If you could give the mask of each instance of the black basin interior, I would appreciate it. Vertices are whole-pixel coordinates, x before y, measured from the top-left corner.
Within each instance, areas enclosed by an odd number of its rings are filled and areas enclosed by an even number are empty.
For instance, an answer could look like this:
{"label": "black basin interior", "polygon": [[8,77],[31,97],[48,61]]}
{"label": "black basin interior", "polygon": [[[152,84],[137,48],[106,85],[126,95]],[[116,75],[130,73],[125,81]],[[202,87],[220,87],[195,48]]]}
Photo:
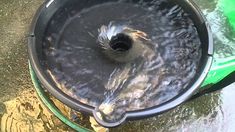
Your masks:
{"label": "black basin interior", "polygon": [[[67,21],[72,21],[73,16],[86,9],[94,6],[110,2],[117,2],[117,0],[50,0],[52,1],[45,2],[38,11],[33,21],[29,39],[29,54],[31,63],[40,81],[45,88],[47,90],[54,96],[65,104],[74,109],[80,111],[88,113],[93,115],[100,124],[106,127],[111,127],[118,126],[126,120],[133,119],[137,119],[150,116],[155,114],[159,114],[167,110],[171,109],[185,101],[195,93],[205,78],[209,70],[212,60],[213,48],[213,44],[211,35],[210,30],[205,20],[197,6],[192,2],[188,0],[165,0],[162,5],[162,8],[171,7],[175,5],[178,5],[183,8],[184,11],[188,13],[190,18],[193,22],[197,30],[201,43],[201,58],[197,68],[197,72],[194,77],[189,83],[187,87],[183,89],[180,93],[169,100],[155,106],[143,109],[135,110],[131,111],[127,111],[120,117],[114,121],[110,121],[102,120],[97,112],[97,108],[85,102],[86,101],[79,100],[73,97],[61,88],[59,88],[56,81],[51,75],[52,73],[47,71],[49,70],[47,61],[44,60],[47,59],[43,49],[51,46],[45,43],[45,41],[50,41],[50,43],[58,43],[61,39],[61,32],[65,26],[63,26],[69,22]],[[112,49],[117,51],[122,52],[128,51],[132,47],[132,43],[128,36],[120,35],[112,39],[110,45]],[[120,2],[138,3],[141,0],[124,0]],[[101,87],[100,89],[92,89],[94,93],[101,93],[104,91]],[[159,0],[142,0],[151,6],[151,2],[155,2]],[[57,64],[51,63],[49,67],[59,67]],[[96,17],[96,19],[90,21],[95,21],[99,22],[99,17]],[[57,39],[48,38],[48,36],[52,36]],[[61,45],[57,45],[58,48]]]}

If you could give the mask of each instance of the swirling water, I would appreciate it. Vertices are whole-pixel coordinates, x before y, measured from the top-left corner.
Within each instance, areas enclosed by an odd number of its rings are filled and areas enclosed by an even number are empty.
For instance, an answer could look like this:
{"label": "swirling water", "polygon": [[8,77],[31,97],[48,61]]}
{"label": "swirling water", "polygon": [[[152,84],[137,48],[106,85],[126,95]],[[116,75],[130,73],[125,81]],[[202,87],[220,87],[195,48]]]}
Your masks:
{"label": "swirling water", "polygon": [[[196,74],[201,56],[200,41],[195,27],[188,14],[184,12],[182,8],[176,5],[169,4],[165,1],[141,2],[133,4],[125,1],[119,2],[112,2],[91,7],[78,13],[66,22],[59,34],[53,33],[48,35],[44,43],[44,54],[46,57],[46,63],[48,67],[48,72],[56,83],[58,87],[71,96],[80,101],[86,104],[96,107],[101,114],[103,119],[111,121],[115,121],[127,111],[137,110],[147,108],[161,104],[171,99],[177,95],[187,87]],[[106,54],[107,50],[101,47],[98,40],[99,33],[101,27],[105,26],[109,27],[110,23],[115,27],[119,25],[125,26],[146,34],[147,42],[140,39],[140,43],[132,43],[138,48],[130,50],[128,55],[122,55],[117,62],[115,54]],[[129,60],[130,55],[135,57]]]}

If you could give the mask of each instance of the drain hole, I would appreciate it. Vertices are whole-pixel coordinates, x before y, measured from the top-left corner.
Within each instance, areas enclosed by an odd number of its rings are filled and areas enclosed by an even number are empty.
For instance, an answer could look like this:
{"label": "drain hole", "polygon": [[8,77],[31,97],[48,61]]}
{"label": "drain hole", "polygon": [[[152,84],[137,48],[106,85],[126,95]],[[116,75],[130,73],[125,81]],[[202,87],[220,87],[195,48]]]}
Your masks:
{"label": "drain hole", "polygon": [[117,35],[112,37],[110,42],[109,44],[112,49],[116,51],[124,52],[130,50],[132,46],[132,40],[128,35],[121,33],[117,34]]}

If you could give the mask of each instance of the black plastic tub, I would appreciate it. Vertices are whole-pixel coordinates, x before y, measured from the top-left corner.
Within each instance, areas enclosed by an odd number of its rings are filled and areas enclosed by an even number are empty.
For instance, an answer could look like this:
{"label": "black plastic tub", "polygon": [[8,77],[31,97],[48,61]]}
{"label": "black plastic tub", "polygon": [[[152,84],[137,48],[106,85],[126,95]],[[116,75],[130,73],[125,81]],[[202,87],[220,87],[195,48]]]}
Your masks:
{"label": "black plastic tub", "polygon": [[[190,16],[194,23],[196,27],[201,41],[202,57],[200,61],[199,71],[194,78],[188,87],[182,92],[178,95],[172,99],[160,105],[145,109],[141,110],[133,111],[127,111],[120,120],[113,122],[107,122],[100,120],[97,116],[95,108],[93,107],[78,101],[66,94],[60,89],[59,89],[45,71],[45,67],[43,65],[41,61],[43,57],[42,52],[42,47],[44,38],[50,22],[56,13],[60,11],[61,13],[59,18],[56,19],[60,21],[55,22],[57,23],[52,28],[59,31],[63,24],[68,18],[66,11],[74,9],[78,12],[85,8],[103,3],[117,0],[99,0],[101,1],[93,0],[51,0],[45,2],[38,10],[34,18],[30,32],[28,47],[29,56],[31,65],[43,87],[56,98],[58,99],[66,105],[77,111],[86,113],[94,116],[98,123],[105,127],[113,127],[117,126],[121,124],[127,120],[134,120],[149,117],[155,115],[160,114],[177,106],[184,102],[197,92],[206,77],[212,63],[213,47],[213,42],[212,37],[209,26],[206,21],[198,7],[190,0],[172,0],[171,3],[180,5]],[[146,0],[148,3],[154,0]],[[65,12],[61,12],[61,10],[64,10]]]}

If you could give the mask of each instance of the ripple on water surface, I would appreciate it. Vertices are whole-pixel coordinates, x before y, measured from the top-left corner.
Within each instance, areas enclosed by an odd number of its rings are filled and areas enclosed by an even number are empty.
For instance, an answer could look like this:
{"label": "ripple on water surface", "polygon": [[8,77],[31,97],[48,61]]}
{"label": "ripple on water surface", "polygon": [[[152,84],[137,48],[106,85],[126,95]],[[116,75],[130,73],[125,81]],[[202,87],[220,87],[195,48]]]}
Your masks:
{"label": "ripple on water surface", "polygon": [[[102,114],[108,115],[102,118],[110,120],[115,120],[126,111],[143,109],[158,105],[167,101],[176,96],[179,92],[187,87],[196,74],[201,56],[200,41],[195,27],[188,14],[184,12],[182,8],[176,5],[172,5],[164,1],[156,1],[151,3],[141,2],[133,4],[124,1],[122,2],[112,2],[91,7],[76,14],[63,24],[63,28],[59,32],[48,32],[44,44],[44,49],[45,63],[48,67],[48,72],[57,85],[75,99],[87,104],[98,108]],[[115,54],[111,57],[107,50],[101,47],[98,38],[102,26],[114,30],[119,27],[126,27],[135,31],[138,37],[133,44],[133,48],[127,54],[120,57],[125,61],[115,60]],[[52,20],[50,26],[53,27],[55,21]],[[139,37],[145,33],[144,37]],[[132,60],[128,58],[134,56]],[[139,35],[140,31],[143,34]]]}

